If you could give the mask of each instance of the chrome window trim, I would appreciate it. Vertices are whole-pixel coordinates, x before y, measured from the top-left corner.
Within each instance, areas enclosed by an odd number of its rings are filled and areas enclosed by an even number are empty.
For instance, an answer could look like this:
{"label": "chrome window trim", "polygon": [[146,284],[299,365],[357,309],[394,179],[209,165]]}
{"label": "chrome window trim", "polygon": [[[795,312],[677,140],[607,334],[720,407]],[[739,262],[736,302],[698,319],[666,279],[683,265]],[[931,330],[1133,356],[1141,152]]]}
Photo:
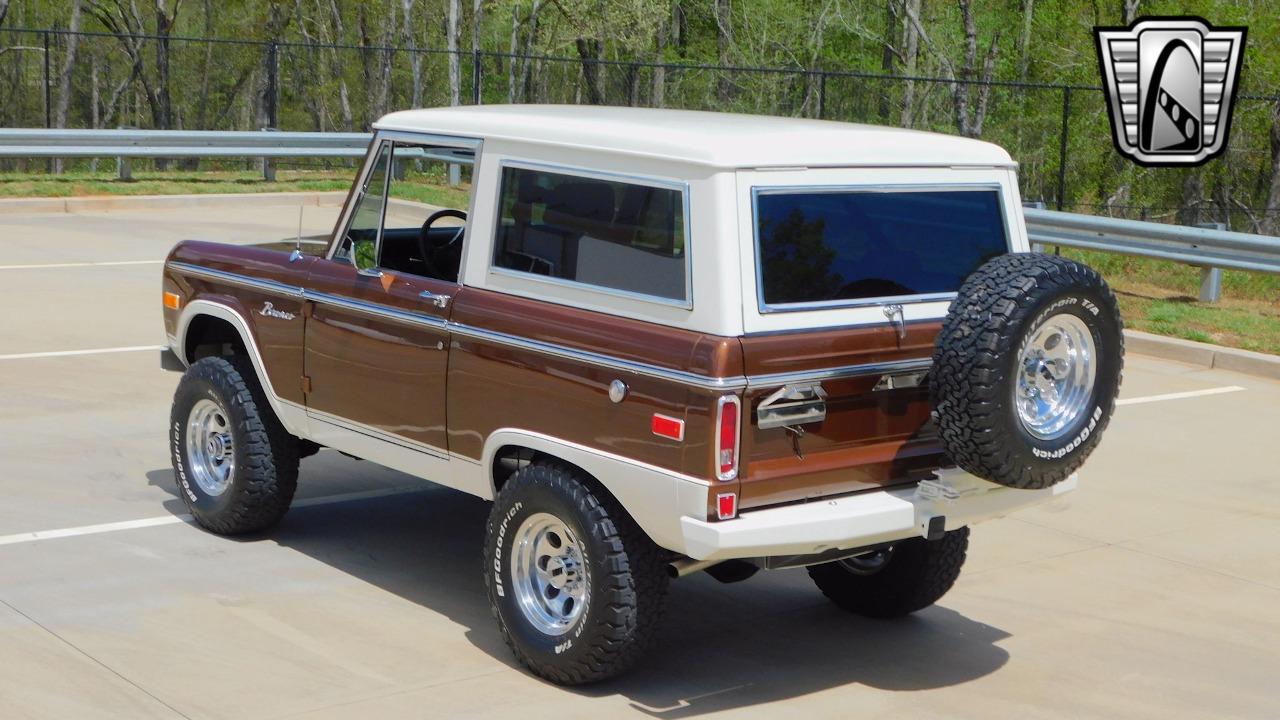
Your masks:
{"label": "chrome window trim", "polygon": [[753,249],[755,268],[757,311],[762,314],[873,307],[893,303],[905,305],[954,300],[958,293],[954,291],[935,293],[926,293],[853,299],[770,304],[764,300],[763,273],[758,202],[761,195],[810,194],[831,194],[857,192],[883,193],[947,191],[979,191],[994,192],[999,206],[999,214],[1003,231],[1006,251],[1012,251],[1011,240],[1003,187],[1000,183],[922,183],[807,185],[757,185],[751,187],[751,206]]}
{"label": "chrome window trim", "polygon": [[673,369],[484,329],[452,321],[368,302],[353,300],[271,281],[175,262],[168,266],[178,271],[236,285],[334,305],[378,317],[452,333],[463,337],[490,342],[545,355],[710,390],[737,390],[781,385],[792,383],[926,370],[932,365],[931,357],[851,365],[817,370],[745,376],[714,377]]}
{"label": "chrome window trim", "polygon": [[[354,181],[333,236],[330,240],[330,248],[324,259],[333,260],[353,221],[356,207],[363,198],[366,189],[365,185],[371,173],[376,166],[384,145],[389,143],[378,133],[373,139],[361,169]],[[381,228],[381,214],[375,241],[375,247],[380,242]],[[385,211],[386,178],[390,175],[389,169],[383,184],[383,211]]]}
{"label": "chrome window trim", "polygon": [[[368,176],[376,162],[377,153],[373,149],[385,141],[393,142],[398,141],[415,144],[424,144],[443,147],[473,149],[474,156],[470,164],[474,166],[478,165],[483,143],[479,138],[386,130],[377,130],[370,143],[370,151],[366,155],[349,192],[348,197],[329,242],[329,248],[323,258],[333,260],[348,229],[354,210],[353,195],[361,191]],[[474,209],[475,193],[473,189],[470,201],[468,216],[472,215],[470,209]],[[384,199],[386,195],[386,186],[384,182]],[[378,232],[380,242],[381,225]],[[467,164],[459,160],[458,164]],[[384,212],[387,204],[384,200]]]}
{"label": "chrome window trim", "polygon": [[[694,302],[693,277],[693,254],[691,236],[690,185],[686,181],[605,171],[575,166],[521,160],[508,158],[500,161],[497,170],[497,188],[490,240],[490,250],[487,266],[489,275],[507,275],[536,282],[667,306],[692,311]],[[506,168],[522,169],[664,189],[674,190],[680,193],[684,239],[685,296],[683,300],[646,293],[616,289],[600,285],[499,267],[495,263],[498,246],[497,235],[502,226],[502,196],[503,174]],[[553,302],[551,298],[541,298]]]}

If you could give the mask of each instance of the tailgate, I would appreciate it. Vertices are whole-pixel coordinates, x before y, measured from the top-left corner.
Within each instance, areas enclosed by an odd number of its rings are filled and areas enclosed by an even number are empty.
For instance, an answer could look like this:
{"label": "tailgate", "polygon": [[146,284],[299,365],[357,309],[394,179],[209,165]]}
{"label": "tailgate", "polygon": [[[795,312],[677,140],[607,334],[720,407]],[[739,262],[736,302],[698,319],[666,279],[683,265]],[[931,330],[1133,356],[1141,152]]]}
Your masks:
{"label": "tailgate", "polygon": [[[933,321],[906,325],[906,336],[900,340],[895,327],[875,327],[851,330],[819,331],[743,338],[744,359],[752,384],[745,396],[742,481],[739,505],[744,509],[911,482],[925,471],[941,466],[945,462],[931,425],[927,385],[923,381],[940,323]],[[811,386],[817,383],[825,394],[826,418],[801,425],[802,435],[786,427],[760,428],[759,405],[783,386]]]}

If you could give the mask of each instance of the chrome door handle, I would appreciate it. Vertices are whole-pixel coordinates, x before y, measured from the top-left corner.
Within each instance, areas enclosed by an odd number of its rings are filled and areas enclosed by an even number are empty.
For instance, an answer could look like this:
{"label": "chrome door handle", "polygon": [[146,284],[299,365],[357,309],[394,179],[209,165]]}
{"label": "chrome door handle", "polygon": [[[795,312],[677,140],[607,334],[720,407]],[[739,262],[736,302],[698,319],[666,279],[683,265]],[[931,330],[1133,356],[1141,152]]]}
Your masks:
{"label": "chrome door handle", "polygon": [[438,308],[446,308],[451,300],[451,295],[437,294],[430,291],[422,291],[419,295],[420,298],[429,302]]}

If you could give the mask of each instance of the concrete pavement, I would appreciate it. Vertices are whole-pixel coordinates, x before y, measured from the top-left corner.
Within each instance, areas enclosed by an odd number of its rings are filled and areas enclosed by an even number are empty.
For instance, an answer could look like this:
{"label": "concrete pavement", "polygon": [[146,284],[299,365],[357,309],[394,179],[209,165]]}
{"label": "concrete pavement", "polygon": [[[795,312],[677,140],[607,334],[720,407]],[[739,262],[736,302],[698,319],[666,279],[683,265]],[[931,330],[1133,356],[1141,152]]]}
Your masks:
{"label": "concrete pavement", "polygon": [[[623,680],[571,691],[540,682],[515,667],[489,615],[479,569],[486,503],[326,451],[303,462],[298,504],[275,533],[241,541],[219,538],[172,519],[184,511],[173,486],[164,433],[176,375],[160,370],[154,351],[39,357],[40,352],[162,345],[158,263],[174,240],[189,237],[245,242],[291,237],[296,232],[297,208],[256,206],[234,212],[193,208],[0,217],[0,464],[0,718],[595,718],[616,716],[878,718],[1274,718],[1280,715],[1280,502],[1276,494],[1280,382],[1131,355],[1118,414],[1076,492],[1063,502],[978,526],[960,583],[939,605],[901,622],[884,623],[848,616],[826,602],[801,571],[763,572],[743,584],[721,585],[702,574],[673,583],[666,624],[648,661]],[[307,207],[304,234],[328,232],[338,208]],[[84,264],[152,260],[136,265]]]}

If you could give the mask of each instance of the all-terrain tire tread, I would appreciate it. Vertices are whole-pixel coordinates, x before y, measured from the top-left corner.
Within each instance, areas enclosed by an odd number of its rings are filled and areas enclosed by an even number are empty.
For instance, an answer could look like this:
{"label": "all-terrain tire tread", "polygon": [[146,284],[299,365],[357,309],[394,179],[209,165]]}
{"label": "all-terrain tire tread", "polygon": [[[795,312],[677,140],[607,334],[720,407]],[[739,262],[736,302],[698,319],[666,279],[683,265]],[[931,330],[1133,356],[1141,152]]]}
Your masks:
{"label": "all-terrain tire tread", "polygon": [[1017,253],[1000,256],[986,263],[965,280],[937,338],[930,381],[933,420],[949,458],[970,473],[1014,488],[1031,489],[1049,487],[1076,471],[1109,423],[1110,411],[1100,419],[1087,447],[1049,468],[1033,468],[1015,461],[1006,438],[992,430],[997,412],[1004,412],[1007,387],[1003,380],[1009,361],[1007,353],[1017,346],[1024,321],[1036,308],[1035,303],[1048,292],[1088,287],[1102,298],[1100,310],[1115,319],[1118,360],[1116,391],[1119,387],[1123,350],[1122,322],[1114,293],[1094,269],[1066,258],[1044,254]]}
{"label": "all-terrain tire tread", "polygon": [[[224,535],[237,535],[262,531],[277,524],[289,508],[296,489],[299,463],[297,439],[284,428],[268,403],[249,360],[242,356],[210,356],[193,363],[182,379],[181,384],[203,381],[213,386],[228,404],[239,409],[238,413],[229,408],[238,448],[243,451],[237,458],[235,486],[227,491],[236,493],[233,503],[215,515],[204,514],[191,505],[185,493],[181,493],[199,523],[210,531]],[[175,417],[181,409],[175,404],[173,423],[184,423],[186,418]]]}
{"label": "all-terrain tire tread", "polygon": [[[537,675],[560,685],[580,685],[616,676],[633,667],[649,646],[663,614],[669,578],[665,570],[665,555],[638,526],[615,499],[579,470],[564,463],[544,460],[528,464],[505,483],[498,494],[489,522],[490,537],[501,515],[514,499],[533,486],[540,486],[561,496],[580,512],[580,520],[606,549],[603,565],[607,568],[604,596],[592,600],[606,611],[603,621],[582,633],[589,650],[571,661],[547,664],[529,655],[515,640],[500,614],[496,603],[491,603],[491,610],[500,627],[504,640],[520,663]],[[494,575],[486,565],[484,575],[489,598],[495,598]]]}

